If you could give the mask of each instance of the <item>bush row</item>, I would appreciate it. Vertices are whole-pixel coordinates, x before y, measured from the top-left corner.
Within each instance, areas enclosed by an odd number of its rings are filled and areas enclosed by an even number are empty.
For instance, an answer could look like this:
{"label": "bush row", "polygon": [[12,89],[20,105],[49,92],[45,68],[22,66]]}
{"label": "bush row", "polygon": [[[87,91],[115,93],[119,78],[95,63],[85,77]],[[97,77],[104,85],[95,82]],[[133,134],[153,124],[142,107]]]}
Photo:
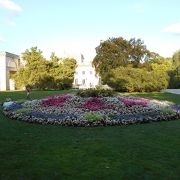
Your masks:
{"label": "bush row", "polygon": [[167,88],[168,84],[168,76],[166,72],[158,71],[148,71],[145,69],[136,68],[128,67],[121,67],[114,69],[108,74],[109,78],[107,78],[107,84],[111,87],[118,91],[127,92],[144,92],[159,91],[162,89],[163,89]]}
{"label": "bush row", "polygon": [[109,89],[82,89],[84,90],[79,90],[77,93],[78,96],[85,97],[104,97],[113,96],[113,91]]}

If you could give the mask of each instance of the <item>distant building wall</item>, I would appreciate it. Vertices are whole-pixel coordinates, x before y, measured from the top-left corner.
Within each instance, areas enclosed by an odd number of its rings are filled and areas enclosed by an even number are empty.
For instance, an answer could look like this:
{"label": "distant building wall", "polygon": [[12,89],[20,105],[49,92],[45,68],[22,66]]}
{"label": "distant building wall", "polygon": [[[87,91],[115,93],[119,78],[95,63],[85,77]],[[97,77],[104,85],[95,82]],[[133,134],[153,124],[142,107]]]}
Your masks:
{"label": "distant building wall", "polygon": [[81,89],[91,88],[95,88],[100,82],[100,78],[96,75],[95,69],[93,68],[91,63],[85,63],[85,61],[82,61],[81,59],[81,61],[78,65],[75,71],[74,80],[73,86],[75,87],[79,87]]}
{"label": "distant building wall", "polygon": [[18,69],[20,65],[19,56],[11,53],[5,52],[0,52],[0,90],[14,90],[15,88],[15,86],[13,80],[10,80],[10,75],[11,73],[15,73]]}

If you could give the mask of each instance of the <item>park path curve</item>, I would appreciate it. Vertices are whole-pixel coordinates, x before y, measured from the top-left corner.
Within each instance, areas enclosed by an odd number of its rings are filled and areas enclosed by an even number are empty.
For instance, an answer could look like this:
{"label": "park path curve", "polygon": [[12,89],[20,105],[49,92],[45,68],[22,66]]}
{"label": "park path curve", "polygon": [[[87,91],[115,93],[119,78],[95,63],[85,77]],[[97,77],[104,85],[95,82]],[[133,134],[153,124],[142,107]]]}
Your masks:
{"label": "park path curve", "polygon": [[180,89],[164,89],[166,90],[162,90],[162,92],[167,92],[175,94],[180,94]]}

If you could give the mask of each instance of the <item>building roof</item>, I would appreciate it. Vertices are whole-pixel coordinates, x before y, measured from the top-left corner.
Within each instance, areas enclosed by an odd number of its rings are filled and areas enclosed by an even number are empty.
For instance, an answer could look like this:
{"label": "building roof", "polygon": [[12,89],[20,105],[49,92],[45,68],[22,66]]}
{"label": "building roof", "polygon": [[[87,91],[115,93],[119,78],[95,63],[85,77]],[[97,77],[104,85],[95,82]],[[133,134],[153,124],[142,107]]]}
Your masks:
{"label": "building roof", "polygon": [[5,52],[0,52],[0,55],[2,55],[13,58],[20,58],[20,56],[12,53],[7,52],[3,51]]}

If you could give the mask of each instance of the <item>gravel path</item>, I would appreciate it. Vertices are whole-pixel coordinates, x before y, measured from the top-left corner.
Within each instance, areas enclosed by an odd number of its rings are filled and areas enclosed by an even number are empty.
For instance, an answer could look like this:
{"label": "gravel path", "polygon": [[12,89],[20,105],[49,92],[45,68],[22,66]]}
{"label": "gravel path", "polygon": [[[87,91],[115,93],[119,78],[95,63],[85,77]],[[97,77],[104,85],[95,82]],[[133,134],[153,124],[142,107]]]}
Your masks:
{"label": "gravel path", "polygon": [[176,94],[180,94],[180,89],[164,89],[166,90],[162,90],[162,92],[167,92]]}

